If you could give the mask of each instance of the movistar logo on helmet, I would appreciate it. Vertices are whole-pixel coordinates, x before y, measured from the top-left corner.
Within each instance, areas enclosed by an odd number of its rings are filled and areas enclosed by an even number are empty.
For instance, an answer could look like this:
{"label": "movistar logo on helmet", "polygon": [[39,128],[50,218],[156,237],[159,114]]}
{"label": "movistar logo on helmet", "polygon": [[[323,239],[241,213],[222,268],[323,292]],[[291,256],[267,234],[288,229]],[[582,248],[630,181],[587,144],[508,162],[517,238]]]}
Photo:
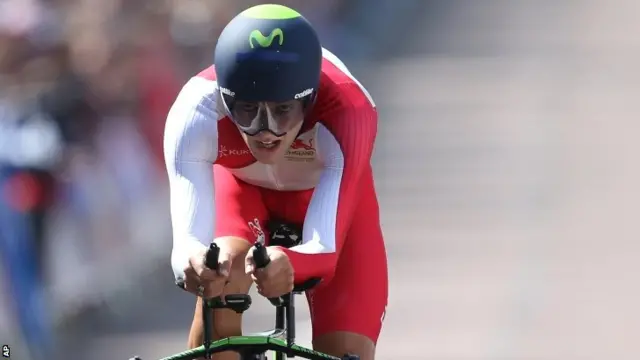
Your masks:
{"label": "movistar logo on helmet", "polygon": [[269,36],[264,36],[260,30],[254,30],[250,33],[249,38],[249,43],[251,48],[254,48],[254,41],[258,43],[259,46],[265,48],[271,46],[271,45],[277,36],[279,45],[283,45],[284,40],[284,36],[283,31],[279,28],[275,28],[277,29],[272,30]]}

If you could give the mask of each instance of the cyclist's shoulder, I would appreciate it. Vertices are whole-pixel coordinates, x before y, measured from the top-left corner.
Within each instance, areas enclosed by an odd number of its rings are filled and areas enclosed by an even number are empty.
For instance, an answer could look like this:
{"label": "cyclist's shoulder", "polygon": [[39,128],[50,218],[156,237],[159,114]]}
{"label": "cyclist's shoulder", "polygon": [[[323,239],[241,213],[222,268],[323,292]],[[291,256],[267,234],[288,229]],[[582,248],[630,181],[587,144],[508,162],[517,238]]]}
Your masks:
{"label": "cyclist's shoulder", "polygon": [[188,147],[190,153],[200,156],[200,152],[207,154],[208,159],[215,150],[208,145],[218,138],[218,124],[222,112],[218,110],[217,100],[217,85],[206,70],[191,77],[183,86],[172,106],[168,114],[164,132],[165,142],[165,147],[172,148]]}
{"label": "cyclist's shoulder", "polygon": [[[330,130],[333,135],[349,133],[356,137],[363,126],[375,127],[377,120],[374,101],[368,92],[350,71],[342,60],[328,50],[323,48],[323,59],[321,81],[315,106],[310,118],[309,126],[319,123]],[[356,119],[363,119],[363,122]]]}
{"label": "cyclist's shoulder", "polygon": [[211,66],[190,77],[183,86],[176,100],[176,102],[190,103],[195,105],[204,102],[215,104],[216,100],[216,95],[218,88],[215,73],[215,69]]}
{"label": "cyclist's shoulder", "polygon": [[323,57],[321,71],[321,88],[329,89],[330,88],[336,91],[340,91],[342,86],[354,83],[357,81],[343,61],[336,55],[327,49],[323,47]]}
{"label": "cyclist's shoulder", "polygon": [[176,98],[169,113],[170,120],[175,121],[188,122],[198,120],[217,120],[220,116],[217,98],[218,87],[214,76],[212,76],[213,68],[208,68],[189,78],[183,86]]}
{"label": "cyclist's shoulder", "polygon": [[336,108],[353,109],[363,106],[370,107],[375,107],[375,103],[367,90],[353,74],[343,61],[339,57],[328,50],[323,48],[323,56],[321,80],[318,96],[318,107],[321,112],[335,112]]}
{"label": "cyclist's shoulder", "polygon": [[217,80],[216,76],[215,67],[214,65],[211,65],[197,73],[196,75],[192,77],[193,79],[193,77],[215,82]]}

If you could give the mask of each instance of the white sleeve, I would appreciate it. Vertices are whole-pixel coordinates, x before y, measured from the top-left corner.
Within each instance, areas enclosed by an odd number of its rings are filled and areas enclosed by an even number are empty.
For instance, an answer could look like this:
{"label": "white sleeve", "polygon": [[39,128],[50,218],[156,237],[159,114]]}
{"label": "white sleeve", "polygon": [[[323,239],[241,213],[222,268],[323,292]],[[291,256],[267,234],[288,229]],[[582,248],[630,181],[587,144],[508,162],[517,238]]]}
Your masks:
{"label": "white sleeve", "polygon": [[336,228],[340,188],[343,176],[344,166],[344,156],[341,148],[335,136],[322,124],[318,125],[317,141],[317,148],[324,163],[324,168],[319,181],[313,192],[304,221],[302,244],[291,248],[299,253],[312,254],[332,253],[337,250],[336,239]]}
{"label": "white sleeve", "polygon": [[173,233],[173,247],[171,257],[171,263],[176,279],[183,278],[190,254],[195,250],[206,247],[213,241],[214,227],[214,201],[213,164],[216,160],[218,147],[217,123],[218,119],[214,94],[216,87],[216,82],[200,78],[192,78],[183,88],[169,112],[164,132],[164,156],[170,184],[170,205]]}

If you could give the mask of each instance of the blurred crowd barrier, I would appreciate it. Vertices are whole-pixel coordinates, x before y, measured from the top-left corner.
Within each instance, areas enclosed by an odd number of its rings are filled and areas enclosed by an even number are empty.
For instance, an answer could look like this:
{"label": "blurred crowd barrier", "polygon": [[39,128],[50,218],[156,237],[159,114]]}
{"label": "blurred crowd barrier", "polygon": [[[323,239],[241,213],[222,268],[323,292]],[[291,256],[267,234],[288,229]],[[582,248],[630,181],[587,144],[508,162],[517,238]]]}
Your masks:
{"label": "blurred crowd barrier", "polygon": [[[186,79],[210,64],[217,35],[231,18],[244,9],[261,1],[236,0],[194,1],[160,0],[123,1],[119,0],[2,0],[0,4],[0,224],[1,283],[0,314],[1,326],[0,337],[25,342],[37,359],[55,344],[55,329],[97,307],[109,297],[135,287],[137,279],[159,262],[166,262],[170,249],[170,226],[166,181],[162,156],[162,137],[166,113]],[[371,17],[393,19],[387,12],[390,3],[384,1],[336,0],[311,1],[287,0],[278,3],[292,6],[306,15],[317,27],[326,46],[342,54],[375,54],[381,39],[368,37],[377,26],[369,21]],[[404,12],[410,11],[411,6],[403,6]]]}

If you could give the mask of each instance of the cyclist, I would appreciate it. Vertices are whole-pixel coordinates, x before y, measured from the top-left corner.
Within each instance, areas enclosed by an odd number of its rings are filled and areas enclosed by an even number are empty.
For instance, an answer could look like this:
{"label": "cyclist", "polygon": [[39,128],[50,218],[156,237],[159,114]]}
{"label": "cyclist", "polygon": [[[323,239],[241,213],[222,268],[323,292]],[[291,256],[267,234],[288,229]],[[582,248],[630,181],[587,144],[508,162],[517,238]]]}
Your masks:
{"label": "cyclist", "polygon": [[[234,18],[221,33],[215,49],[214,64],[189,80],[181,91],[169,113],[165,130],[164,151],[170,186],[173,245],[171,260],[176,280],[183,282],[186,290],[207,298],[223,294],[246,293],[254,281],[261,296],[276,297],[291,291],[294,284],[315,277],[322,277],[321,283],[307,293],[312,321],[313,345],[316,350],[339,356],[349,353],[361,356],[362,360],[372,360],[386,307],[388,290],[386,254],[379,219],[379,211],[370,162],[377,130],[377,111],[370,96],[339,59],[321,46],[316,32],[307,20],[290,7],[269,4],[249,8]],[[275,218],[303,227],[301,244],[290,248],[268,246],[269,266],[256,270],[249,250],[254,243],[268,238],[266,221]],[[230,310],[215,310],[212,333],[216,338],[241,335],[241,317]],[[193,348],[202,344],[201,300],[199,296],[188,344]],[[220,247],[219,270],[213,271],[204,267],[204,255],[211,240]],[[221,353],[216,359],[233,359],[235,354]]]}

